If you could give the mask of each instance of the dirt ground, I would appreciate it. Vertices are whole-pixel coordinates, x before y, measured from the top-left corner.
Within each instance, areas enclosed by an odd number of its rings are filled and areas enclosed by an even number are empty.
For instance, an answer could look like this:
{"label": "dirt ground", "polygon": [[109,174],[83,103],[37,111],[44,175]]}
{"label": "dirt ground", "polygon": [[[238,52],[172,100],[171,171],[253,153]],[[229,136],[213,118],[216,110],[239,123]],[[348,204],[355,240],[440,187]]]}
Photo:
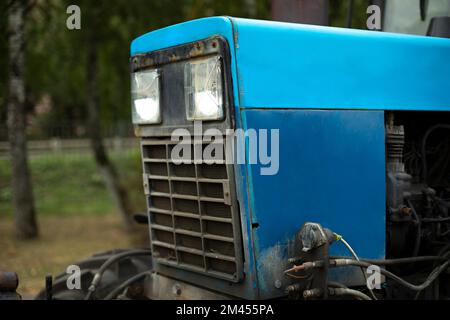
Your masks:
{"label": "dirt ground", "polygon": [[145,227],[140,228],[135,234],[131,235],[126,234],[121,227],[121,223],[118,214],[107,214],[109,215],[75,217],[71,216],[62,217],[48,216],[39,217],[40,239],[24,241],[14,237],[13,223],[11,219],[0,219],[0,269],[6,271],[14,271],[18,273],[20,282],[18,292],[26,299],[32,298],[44,285],[45,276],[50,273],[55,276],[65,270],[67,266],[90,256],[94,253],[116,248],[142,247],[147,245],[147,236]]}

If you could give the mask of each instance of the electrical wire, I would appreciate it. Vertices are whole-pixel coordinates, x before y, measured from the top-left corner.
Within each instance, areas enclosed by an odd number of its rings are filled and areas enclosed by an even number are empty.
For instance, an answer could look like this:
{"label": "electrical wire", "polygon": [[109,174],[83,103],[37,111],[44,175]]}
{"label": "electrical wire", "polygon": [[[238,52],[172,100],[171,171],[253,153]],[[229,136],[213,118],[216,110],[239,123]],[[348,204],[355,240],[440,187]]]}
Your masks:
{"label": "electrical wire", "polygon": [[[418,256],[414,257],[403,258],[393,259],[360,259],[360,261],[366,262],[375,265],[391,265],[421,262],[435,261],[444,260],[444,261],[449,260],[441,256]],[[342,256],[330,256],[330,259],[348,259],[348,257]]]}
{"label": "electrical wire", "polygon": [[355,259],[359,261],[360,260],[356,253],[347,241],[341,236],[338,237],[340,237],[339,239],[347,248],[355,258]]}
{"label": "electrical wire", "polygon": [[[428,171],[428,176],[430,177],[434,177],[432,176],[437,174],[436,173],[440,168],[442,173],[448,172],[447,169],[450,154],[449,147],[450,142],[449,139],[447,139],[443,141],[436,147],[437,151],[435,153],[439,152],[440,156],[436,159],[435,159],[434,163],[430,169]],[[437,183],[440,183],[442,179],[439,178],[439,180],[433,182]],[[439,174],[440,178],[444,174]]]}
{"label": "electrical wire", "polygon": [[442,217],[438,218],[424,218],[423,217],[422,222],[432,223],[433,222],[437,223],[440,222],[450,222],[450,217]]}
{"label": "electrical wire", "polygon": [[[380,268],[380,273],[390,278],[398,283],[403,286],[414,291],[420,291],[426,288],[444,271],[445,271],[450,264],[450,260],[449,260],[432,271],[427,278],[426,281],[421,284],[417,285],[410,283],[396,275],[384,269]],[[373,265],[366,262],[350,259],[337,259],[333,261],[330,261],[330,266],[333,265],[337,267],[346,265],[359,266],[365,268],[371,267]]]}
{"label": "electrical wire", "polygon": [[301,276],[294,275],[288,272],[285,272],[285,275],[292,278],[297,279],[302,279],[302,280],[310,278],[311,275],[307,275]]}
{"label": "electrical wire", "polygon": [[[340,235],[336,233],[334,233],[334,235],[337,241],[341,241],[346,247],[354,257],[357,261],[360,261],[359,257],[347,241]],[[364,278],[366,282],[366,286],[369,291],[371,295],[374,300],[377,300],[377,298],[372,290],[367,284],[368,281],[366,273],[364,269],[362,268],[361,268]]]}
{"label": "electrical wire", "polygon": [[450,125],[446,124],[438,124],[429,128],[426,132],[422,140],[421,148],[422,158],[422,169],[423,179],[426,184],[428,183],[428,172],[427,163],[426,150],[426,146],[428,138],[433,131],[437,129],[450,129]]}
{"label": "electrical wire", "polygon": [[416,221],[416,237],[413,252],[413,256],[417,256],[419,252],[420,248],[421,240],[421,221],[411,201],[408,198],[407,202],[410,208],[411,208],[412,214],[414,218]]}

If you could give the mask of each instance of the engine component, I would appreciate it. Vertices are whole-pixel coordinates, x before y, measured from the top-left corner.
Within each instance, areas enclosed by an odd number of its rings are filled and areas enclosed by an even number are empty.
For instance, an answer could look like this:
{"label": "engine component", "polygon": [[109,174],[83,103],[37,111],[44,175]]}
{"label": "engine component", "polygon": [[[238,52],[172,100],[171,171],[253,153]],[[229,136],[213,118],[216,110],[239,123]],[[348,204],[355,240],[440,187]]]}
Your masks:
{"label": "engine component", "polygon": [[328,244],[334,241],[335,239],[332,231],[328,229],[322,227],[320,224],[307,222],[303,226],[300,231],[297,235],[302,244],[302,251],[308,252],[323,245]]}
{"label": "engine component", "polygon": [[[436,254],[439,246],[445,243],[445,237],[450,235],[450,230],[445,222],[448,213],[449,201],[444,199],[448,196],[448,183],[446,179],[447,157],[445,136],[433,136],[434,145],[429,145],[429,135],[437,129],[448,129],[450,125],[446,124],[437,124],[431,121],[426,125],[418,129],[413,126],[417,123],[410,120],[410,122],[400,119],[401,125],[394,125],[394,113],[387,114],[386,135],[387,179],[387,195],[389,236],[388,253],[389,257],[403,257],[416,256],[420,254]],[[405,142],[405,129],[409,132],[408,142]],[[404,157],[407,161],[410,172],[406,172]],[[428,169],[428,159],[433,162],[432,169]],[[431,180],[429,171],[434,172]],[[438,170],[439,165],[442,169]]]}
{"label": "engine component", "polygon": [[[305,280],[289,286],[285,289],[291,298],[298,299],[302,297],[305,299],[326,299],[328,295],[327,285],[328,283],[328,247],[336,238],[333,232],[317,223],[305,222],[296,235],[294,245],[296,257],[290,257],[289,262],[294,264],[293,267],[285,271],[285,274],[293,278],[302,278]],[[291,273],[300,273],[304,274],[298,276]]]}
{"label": "engine component", "polygon": [[404,199],[408,194],[408,192],[411,186],[411,176],[405,172],[404,164],[402,160],[403,156],[404,140],[404,126],[394,126],[392,121],[386,128],[386,138],[387,160],[388,182],[388,204],[390,212],[396,217],[394,218],[403,219],[409,216],[409,212],[404,209]]}

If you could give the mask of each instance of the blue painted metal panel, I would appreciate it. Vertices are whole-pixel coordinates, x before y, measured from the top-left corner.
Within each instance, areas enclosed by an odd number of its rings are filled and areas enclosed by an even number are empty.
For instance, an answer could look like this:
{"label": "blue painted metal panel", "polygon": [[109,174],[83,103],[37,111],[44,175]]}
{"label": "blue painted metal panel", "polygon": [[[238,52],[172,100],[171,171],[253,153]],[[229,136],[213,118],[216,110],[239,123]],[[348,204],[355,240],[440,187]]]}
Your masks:
{"label": "blue painted metal panel", "polygon": [[346,29],[241,19],[235,19],[237,39],[236,50],[241,107],[294,108],[345,109],[450,110],[450,39],[436,38]]}
{"label": "blue painted metal panel", "polygon": [[[258,279],[261,298],[281,293],[274,287],[274,281],[287,279],[277,278],[287,258],[288,242],[305,221],[317,222],[344,236],[361,256],[375,258],[384,257],[386,232],[385,225],[385,166],[384,113],[376,111],[273,110],[243,110],[242,114],[246,129],[279,129],[280,142],[279,147],[279,172],[275,175],[261,175],[259,164],[247,164],[249,189],[251,193],[251,213],[253,222],[259,222],[259,227],[253,230],[253,240],[258,269]],[[344,247],[336,243],[331,248],[331,253],[338,255],[349,255]]]}
{"label": "blue painted metal panel", "polygon": [[232,53],[232,64],[233,81],[238,80],[239,88],[238,103],[239,107],[280,108],[355,109],[402,110],[450,110],[450,39],[437,38],[347,29],[222,17],[213,17],[186,22],[151,32],[133,40],[131,47],[131,54],[142,53],[187,43],[217,35],[221,35],[228,40]]}

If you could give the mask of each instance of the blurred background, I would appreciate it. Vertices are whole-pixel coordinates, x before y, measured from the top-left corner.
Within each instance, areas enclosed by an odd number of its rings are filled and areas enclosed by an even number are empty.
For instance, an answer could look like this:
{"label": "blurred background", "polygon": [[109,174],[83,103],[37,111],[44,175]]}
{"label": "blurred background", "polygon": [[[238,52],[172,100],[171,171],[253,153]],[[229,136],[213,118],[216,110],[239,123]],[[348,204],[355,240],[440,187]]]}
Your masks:
{"label": "blurred background", "polygon": [[[224,1],[202,0],[155,0],[77,1],[55,0],[9,0],[0,2],[0,269],[18,272],[20,279],[19,294],[30,297],[43,287],[45,274],[55,275],[64,271],[69,264],[88,257],[96,252],[114,248],[147,246],[148,240],[147,229],[133,224],[132,213],[145,212],[138,144],[134,137],[130,114],[129,63],[129,46],[132,39],[144,33],[180,22],[206,16],[223,15],[329,25],[341,27],[366,28],[368,1],[326,0],[311,1],[291,0],[230,0]],[[66,26],[68,5],[77,4],[81,10],[81,30],[69,30]]]}

